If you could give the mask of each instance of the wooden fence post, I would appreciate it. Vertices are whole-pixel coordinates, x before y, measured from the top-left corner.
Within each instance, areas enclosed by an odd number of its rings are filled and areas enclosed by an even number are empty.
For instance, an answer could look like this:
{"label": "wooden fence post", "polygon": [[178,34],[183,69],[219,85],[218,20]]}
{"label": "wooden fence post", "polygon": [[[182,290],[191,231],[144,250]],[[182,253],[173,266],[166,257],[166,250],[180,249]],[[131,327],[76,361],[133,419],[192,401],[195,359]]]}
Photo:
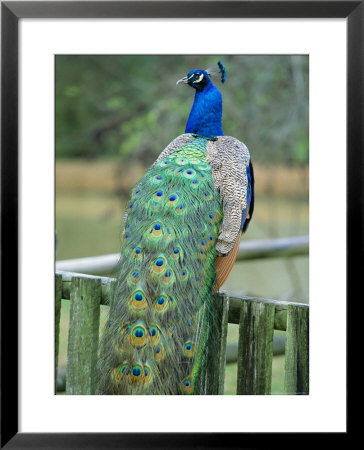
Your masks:
{"label": "wooden fence post", "polygon": [[214,307],[213,314],[209,315],[208,334],[208,341],[202,357],[203,361],[202,364],[203,370],[199,379],[198,383],[195,387],[195,393],[198,395],[219,395],[224,393],[224,383],[226,360],[226,344],[228,321],[228,316],[229,300],[227,296],[223,294],[214,294]]}
{"label": "wooden fence post", "polygon": [[101,281],[98,279],[89,279],[74,277],[72,280],[70,299],[70,320],[68,344],[68,357],[67,368],[66,391],[68,395],[95,394],[96,374],[98,348],[100,315]]}
{"label": "wooden fence post", "polygon": [[61,304],[62,294],[62,275],[56,275],[55,278],[55,394],[57,390],[58,363],[59,345],[60,323]]}
{"label": "wooden fence post", "polygon": [[285,362],[285,388],[286,394],[309,394],[309,308],[302,306],[288,305],[287,324],[286,351]]}
{"label": "wooden fence post", "polygon": [[237,395],[266,395],[271,393],[272,362],[273,350],[274,315],[275,309],[274,304],[269,303],[244,300],[241,306],[239,331],[238,358],[238,368]]}

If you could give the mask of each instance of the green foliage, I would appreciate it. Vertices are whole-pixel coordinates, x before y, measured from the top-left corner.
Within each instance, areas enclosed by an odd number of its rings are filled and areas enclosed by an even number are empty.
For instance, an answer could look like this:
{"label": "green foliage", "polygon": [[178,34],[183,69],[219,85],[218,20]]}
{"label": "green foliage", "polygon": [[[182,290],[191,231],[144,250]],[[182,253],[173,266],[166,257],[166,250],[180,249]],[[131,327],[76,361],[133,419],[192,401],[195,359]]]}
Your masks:
{"label": "green foliage", "polygon": [[176,81],[193,68],[203,68],[214,67],[220,58],[227,69],[227,82],[222,86],[217,77],[213,80],[222,92],[224,105],[223,120],[224,133],[235,137],[245,142],[251,151],[253,161],[268,163],[276,162],[306,164],[308,160],[308,56],[291,55],[239,56],[230,55],[218,56],[143,55],[139,56],[119,55],[61,55],[56,57],[56,156],[94,158],[116,155],[121,159],[139,158],[149,165],[173,138],[183,133],[195,92],[187,86],[175,86]]}

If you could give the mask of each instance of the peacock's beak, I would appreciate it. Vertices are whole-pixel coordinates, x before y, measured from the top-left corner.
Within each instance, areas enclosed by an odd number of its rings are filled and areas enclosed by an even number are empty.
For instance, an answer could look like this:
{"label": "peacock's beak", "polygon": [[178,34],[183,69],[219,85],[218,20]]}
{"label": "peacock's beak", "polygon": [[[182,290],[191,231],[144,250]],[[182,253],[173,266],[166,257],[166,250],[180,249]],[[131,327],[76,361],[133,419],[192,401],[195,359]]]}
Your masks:
{"label": "peacock's beak", "polygon": [[177,85],[181,83],[188,83],[188,81],[187,76],[186,76],[182,78],[176,82],[176,86]]}

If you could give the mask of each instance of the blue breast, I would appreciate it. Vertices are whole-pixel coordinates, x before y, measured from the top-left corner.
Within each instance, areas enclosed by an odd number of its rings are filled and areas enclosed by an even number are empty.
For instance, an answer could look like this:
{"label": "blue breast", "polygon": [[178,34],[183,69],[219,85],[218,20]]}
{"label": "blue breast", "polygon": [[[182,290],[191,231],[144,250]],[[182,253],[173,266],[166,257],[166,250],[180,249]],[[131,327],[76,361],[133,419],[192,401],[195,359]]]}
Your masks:
{"label": "blue breast", "polygon": [[210,82],[203,91],[196,91],[195,96],[194,103],[187,122],[185,132],[188,133],[193,133],[211,137],[214,136],[223,136],[222,123],[222,98],[218,89]]}

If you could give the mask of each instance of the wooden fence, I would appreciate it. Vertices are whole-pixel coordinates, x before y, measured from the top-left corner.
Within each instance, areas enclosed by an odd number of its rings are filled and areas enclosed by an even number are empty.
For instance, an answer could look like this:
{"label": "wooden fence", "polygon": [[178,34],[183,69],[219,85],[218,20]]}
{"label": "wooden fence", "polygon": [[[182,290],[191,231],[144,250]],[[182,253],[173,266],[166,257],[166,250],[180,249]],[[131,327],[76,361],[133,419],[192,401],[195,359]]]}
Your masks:
{"label": "wooden fence", "polygon": [[[273,344],[273,330],[284,330],[286,334],[285,357],[285,394],[309,394],[309,307],[305,304],[246,297],[234,297],[224,293],[218,294],[220,312],[216,312],[220,320],[219,327],[219,345],[218,355],[210,359],[215,365],[208,368],[200,393],[207,394],[223,394],[226,358],[226,340],[228,323],[239,324],[239,335],[237,369],[237,394],[246,395],[271,395]],[[55,292],[55,380],[57,380],[57,369],[61,299],[70,299],[70,320],[68,342],[66,393],[72,395],[95,394],[97,355],[99,338],[100,306],[107,304],[115,279],[56,270]],[[208,350],[205,356],[209,362]]]}

